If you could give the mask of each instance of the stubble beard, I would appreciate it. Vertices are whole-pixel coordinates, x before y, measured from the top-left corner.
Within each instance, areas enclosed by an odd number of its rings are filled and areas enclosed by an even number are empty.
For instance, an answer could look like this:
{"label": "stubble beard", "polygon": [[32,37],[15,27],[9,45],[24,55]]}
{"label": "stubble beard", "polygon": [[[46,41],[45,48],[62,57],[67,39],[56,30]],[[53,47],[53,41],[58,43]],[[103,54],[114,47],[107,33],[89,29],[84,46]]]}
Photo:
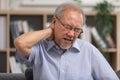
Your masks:
{"label": "stubble beard", "polygon": [[64,50],[65,50],[71,47],[72,44],[65,46],[64,44],[62,45],[63,44],[59,45],[60,48]]}

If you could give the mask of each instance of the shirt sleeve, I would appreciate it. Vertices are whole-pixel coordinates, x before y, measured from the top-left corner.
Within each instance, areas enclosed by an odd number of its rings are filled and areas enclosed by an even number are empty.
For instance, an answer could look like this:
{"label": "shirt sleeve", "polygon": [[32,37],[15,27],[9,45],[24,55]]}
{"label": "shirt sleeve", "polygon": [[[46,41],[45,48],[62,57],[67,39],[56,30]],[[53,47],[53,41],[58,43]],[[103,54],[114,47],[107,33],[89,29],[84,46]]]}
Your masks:
{"label": "shirt sleeve", "polygon": [[92,61],[91,64],[92,62],[92,74],[95,80],[119,80],[117,76],[107,61],[97,48],[93,47],[92,54],[91,53],[92,59],[91,57]]}
{"label": "shirt sleeve", "polygon": [[16,57],[17,59],[20,63],[24,63],[31,67],[34,63],[35,57],[38,57],[39,55],[41,43],[41,41],[39,42],[32,47],[31,50],[29,57],[27,58],[21,55],[21,54],[17,49],[16,53]]}
{"label": "shirt sleeve", "polygon": [[15,55],[17,60],[21,63],[23,63],[28,59],[26,57],[22,56],[20,52],[18,50],[16,51],[16,55]]}

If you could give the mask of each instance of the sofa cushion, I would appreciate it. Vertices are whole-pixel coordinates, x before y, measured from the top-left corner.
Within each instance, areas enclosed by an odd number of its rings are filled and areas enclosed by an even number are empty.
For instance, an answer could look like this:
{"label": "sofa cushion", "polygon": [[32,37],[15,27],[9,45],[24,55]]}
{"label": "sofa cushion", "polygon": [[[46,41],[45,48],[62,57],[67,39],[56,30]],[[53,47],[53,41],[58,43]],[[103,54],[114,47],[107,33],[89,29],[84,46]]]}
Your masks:
{"label": "sofa cushion", "polygon": [[26,80],[25,77],[25,75],[21,73],[22,74],[18,73],[0,73],[0,80]]}

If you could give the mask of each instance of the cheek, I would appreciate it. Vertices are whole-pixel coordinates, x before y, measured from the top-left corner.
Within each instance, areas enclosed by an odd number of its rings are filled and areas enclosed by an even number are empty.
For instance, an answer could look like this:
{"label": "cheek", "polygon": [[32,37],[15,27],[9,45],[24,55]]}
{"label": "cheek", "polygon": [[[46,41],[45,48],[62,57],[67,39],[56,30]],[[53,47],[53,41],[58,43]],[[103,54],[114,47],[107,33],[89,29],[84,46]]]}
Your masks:
{"label": "cheek", "polygon": [[80,35],[76,35],[75,38],[78,38],[79,36]]}
{"label": "cheek", "polygon": [[78,35],[75,35],[74,37],[74,41],[73,42],[78,38]]}
{"label": "cheek", "polygon": [[60,39],[64,37],[63,31],[62,33],[59,29],[59,31],[55,31],[55,38]]}
{"label": "cheek", "polygon": [[63,30],[61,29],[63,28],[55,28],[55,31],[54,32],[56,37],[63,37],[65,35],[65,31]]}
{"label": "cheek", "polygon": [[55,37],[54,35],[55,39],[59,39],[61,36],[61,31],[57,29],[55,29],[54,33]]}
{"label": "cheek", "polygon": [[57,31],[56,29],[54,38],[56,42],[60,43],[64,41],[64,37],[66,36],[66,32],[64,31],[59,31],[61,30]]}

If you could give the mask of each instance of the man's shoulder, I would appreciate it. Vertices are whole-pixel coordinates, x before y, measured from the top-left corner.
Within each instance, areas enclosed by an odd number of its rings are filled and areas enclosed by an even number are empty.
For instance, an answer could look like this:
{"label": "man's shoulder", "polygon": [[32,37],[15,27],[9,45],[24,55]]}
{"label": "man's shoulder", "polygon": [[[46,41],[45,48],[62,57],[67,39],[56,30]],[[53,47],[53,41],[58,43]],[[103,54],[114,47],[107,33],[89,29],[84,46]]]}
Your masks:
{"label": "man's shoulder", "polygon": [[93,46],[90,42],[80,39],[78,39],[74,42],[77,44],[82,45],[92,45]]}
{"label": "man's shoulder", "polygon": [[91,43],[87,41],[81,39],[77,39],[73,45],[78,47],[81,48],[95,48],[95,46]]}

